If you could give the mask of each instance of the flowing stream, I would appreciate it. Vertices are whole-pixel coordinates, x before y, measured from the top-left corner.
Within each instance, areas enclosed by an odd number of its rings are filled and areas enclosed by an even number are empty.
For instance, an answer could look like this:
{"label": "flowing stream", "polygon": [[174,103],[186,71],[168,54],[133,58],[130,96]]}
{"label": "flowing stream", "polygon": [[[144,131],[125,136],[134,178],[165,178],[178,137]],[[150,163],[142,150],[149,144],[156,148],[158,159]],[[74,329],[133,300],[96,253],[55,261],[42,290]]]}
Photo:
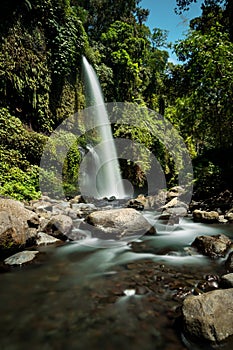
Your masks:
{"label": "flowing stream", "polygon": [[207,225],[195,223],[187,217],[171,231],[167,226],[155,220],[155,212],[145,212],[145,216],[156,226],[157,235],[144,237],[136,243],[136,249],[129,244],[115,243],[113,247],[110,240],[103,249],[102,241],[96,238],[66,243],[62,246],[40,248],[40,258],[34,263],[24,267],[11,269],[11,272],[0,274],[0,350],[53,349],[69,349],[114,350],[119,348],[127,350],[152,349],[174,350],[195,349],[202,349],[201,345],[197,347],[186,345],[181,341],[181,335],[174,325],[174,319],[180,302],[177,298],[182,287],[184,291],[192,287],[207,274],[224,274],[224,259],[213,260],[198,254],[189,255],[190,244],[196,236],[202,234],[209,235],[223,233],[233,239],[233,225]]}

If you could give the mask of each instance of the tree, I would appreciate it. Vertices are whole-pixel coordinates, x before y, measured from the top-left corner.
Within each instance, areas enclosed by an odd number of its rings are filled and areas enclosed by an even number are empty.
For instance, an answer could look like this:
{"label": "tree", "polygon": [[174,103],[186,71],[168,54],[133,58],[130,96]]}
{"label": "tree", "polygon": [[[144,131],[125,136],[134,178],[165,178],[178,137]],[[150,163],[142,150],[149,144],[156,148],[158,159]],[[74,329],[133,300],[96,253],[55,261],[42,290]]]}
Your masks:
{"label": "tree", "polygon": [[8,8],[4,0],[1,15],[3,21],[1,27],[2,35],[0,43],[0,106],[10,108],[10,112],[18,117],[31,128],[38,131],[49,132],[69,113],[76,112],[78,103],[74,102],[72,110],[61,113],[63,96],[67,86],[71,86],[70,90],[76,91],[80,72],[80,65],[81,57],[87,43],[87,37],[77,13],[71,6],[69,0],[45,0],[36,0],[32,3],[28,0],[22,0],[17,3],[10,1],[10,8],[14,15],[10,17]]}
{"label": "tree", "polygon": [[129,23],[134,22],[134,14],[142,21],[146,21],[147,12],[143,9],[139,9],[138,6],[141,0],[82,0],[72,0],[71,4],[80,6],[85,9],[88,13],[87,20],[85,24],[85,28],[91,40],[95,41],[100,39],[102,33],[107,31],[111,24],[117,21],[123,21]]}
{"label": "tree", "polygon": [[[207,8],[211,8],[222,7],[224,11],[224,16],[226,20],[226,29],[229,34],[230,38],[230,39],[233,43],[233,4],[232,0],[204,0],[202,6],[203,11]],[[183,11],[188,11],[189,9],[190,4],[195,3],[198,1],[196,0],[176,0],[177,6],[178,7],[174,10],[178,13],[180,13]]]}
{"label": "tree", "polygon": [[[229,35],[220,23],[212,21],[212,16],[205,13],[204,22],[210,25],[204,27],[200,17],[198,26],[193,26],[186,38],[175,46],[175,50],[178,57],[183,63],[183,65],[171,66],[167,80],[168,89],[167,94],[168,103],[169,107],[166,109],[165,114],[177,127],[185,140],[192,155],[198,161],[194,161],[195,169],[198,169],[199,186],[209,188],[212,186],[220,188],[224,186],[230,188],[233,167],[230,155],[233,148],[232,138],[233,130],[232,114],[233,84],[232,78],[233,72],[233,44],[229,39]],[[200,174],[200,164],[206,164],[202,166],[205,170]],[[206,183],[202,182],[205,177]]]}

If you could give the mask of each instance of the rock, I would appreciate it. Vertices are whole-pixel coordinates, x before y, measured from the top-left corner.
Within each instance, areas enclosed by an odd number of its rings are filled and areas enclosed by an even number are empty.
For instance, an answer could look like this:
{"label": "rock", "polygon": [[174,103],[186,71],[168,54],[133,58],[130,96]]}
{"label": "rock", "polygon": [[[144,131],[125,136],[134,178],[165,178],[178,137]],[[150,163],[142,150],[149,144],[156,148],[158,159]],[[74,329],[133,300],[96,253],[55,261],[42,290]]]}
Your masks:
{"label": "rock", "polygon": [[178,201],[177,197],[176,197],[172,199],[167,203],[161,207],[161,209],[165,209],[170,208],[177,206]]}
{"label": "rock", "polygon": [[5,264],[12,265],[21,265],[30,262],[35,259],[36,255],[40,252],[38,251],[29,251],[25,250],[25,251],[20,252],[13,255],[4,260]]}
{"label": "rock", "polygon": [[223,223],[224,224],[228,222],[228,220],[223,216],[225,215],[219,215],[218,223],[219,221],[219,223]]}
{"label": "rock", "polygon": [[41,201],[32,201],[30,202],[30,206],[35,212],[39,214],[49,212],[47,211],[52,212],[52,207],[53,209],[52,203],[48,201],[44,201],[40,200]]}
{"label": "rock", "polygon": [[68,235],[71,231],[73,226],[73,222],[71,218],[69,216],[61,214],[59,214],[52,217],[51,218],[43,228],[42,231],[43,231],[50,235],[54,237],[62,240],[66,240]]}
{"label": "rock", "polygon": [[221,278],[220,282],[220,286],[223,288],[233,288],[233,273],[228,273],[230,274],[223,275]]}
{"label": "rock", "polygon": [[225,267],[227,272],[233,272],[233,252],[231,252],[228,257],[225,263]]}
{"label": "rock", "polygon": [[114,209],[103,211],[97,211],[89,214],[86,220],[87,222],[97,228],[101,232],[109,235],[109,238],[117,238],[119,239],[125,236],[133,235],[137,235],[141,236],[145,234],[155,234],[156,232],[154,227],[150,225],[148,221],[137,211],[131,208],[124,208],[122,209]]}
{"label": "rock", "polygon": [[219,213],[215,211],[209,211],[211,212],[205,211],[204,211],[196,209],[196,210],[193,211],[193,219],[195,222],[210,223],[214,223],[218,222],[219,218]]}
{"label": "rock", "polygon": [[62,202],[58,204],[55,204],[52,208],[52,214],[55,215],[64,214],[65,210],[71,209],[70,208],[70,203],[68,202]]}
{"label": "rock", "polygon": [[179,224],[179,219],[187,215],[187,209],[184,207],[173,207],[169,208],[169,206],[167,209],[163,210],[163,211],[159,217],[158,219],[164,221],[169,225]]}
{"label": "rock", "polygon": [[41,245],[45,245],[57,243],[61,242],[60,240],[54,237],[43,232],[38,232],[37,236],[36,243],[38,246]]}
{"label": "rock", "polygon": [[86,216],[94,211],[98,210],[97,209],[95,205],[91,203],[73,203],[71,206],[73,211],[76,212],[76,216],[80,218],[86,217]]}
{"label": "rock", "polygon": [[230,239],[226,236],[223,234],[219,234],[221,235],[205,236],[198,236],[191,245],[191,246],[196,248],[199,252],[205,255],[212,257],[212,258],[217,257],[224,257],[228,249],[231,245],[232,243]]}
{"label": "rock", "polygon": [[142,209],[148,210],[153,209],[157,209],[163,205],[166,201],[166,192],[164,191],[158,191],[160,192],[156,195],[145,196],[142,194],[140,194],[137,198],[131,199],[126,203],[126,205],[128,208],[132,208],[138,210],[144,210]]}
{"label": "rock", "polygon": [[205,341],[212,343],[220,342],[233,334],[233,324],[232,320],[233,316],[233,288],[229,289],[212,291],[196,296],[188,296],[183,303],[182,310],[184,330],[193,340],[197,340],[202,342]]}
{"label": "rock", "polygon": [[233,209],[232,209],[226,213],[225,218],[226,219],[230,222],[232,223],[233,221]]}
{"label": "rock", "polygon": [[73,204],[81,203],[85,203],[85,201],[82,195],[78,195],[76,196],[70,200],[70,203]]}
{"label": "rock", "polygon": [[207,275],[204,282],[200,282],[197,284],[197,288],[202,291],[205,292],[206,292],[220,288],[219,287],[219,276],[217,275]]}
{"label": "rock", "polygon": [[22,249],[22,247],[30,245],[35,242],[36,232],[39,225],[39,218],[37,214],[30,210],[24,208],[23,204],[17,201],[9,199],[0,198],[0,250],[4,251],[9,250],[13,250]]}
{"label": "rock", "polygon": [[67,215],[73,219],[77,219],[77,212],[74,210],[70,208],[66,208],[64,212],[65,215]]}
{"label": "rock", "polygon": [[184,187],[183,189],[181,186],[175,186],[173,187],[168,191],[167,196],[168,199],[171,199],[175,197],[178,197],[185,193]]}
{"label": "rock", "polygon": [[146,202],[144,201],[139,200],[141,199],[137,200],[139,199],[133,199],[129,200],[126,204],[126,206],[129,208],[133,208],[133,209],[141,211],[144,210],[144,204],[142,204]]}

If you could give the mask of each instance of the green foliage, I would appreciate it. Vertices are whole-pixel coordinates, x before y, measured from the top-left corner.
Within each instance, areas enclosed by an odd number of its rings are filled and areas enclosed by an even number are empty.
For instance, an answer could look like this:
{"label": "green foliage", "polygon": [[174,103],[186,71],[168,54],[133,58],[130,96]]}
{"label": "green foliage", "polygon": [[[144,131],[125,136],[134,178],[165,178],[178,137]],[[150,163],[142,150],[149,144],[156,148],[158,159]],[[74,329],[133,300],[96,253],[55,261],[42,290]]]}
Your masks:
{"label": "green foliage", "polygon": [[[190,30],[185,39],[177,43],[174,48],[183,65],[174,65],[168,62],[168,53],[160,48],[169,48],[166,31],[156,28],[151,32],[145,24],[149,11],[140,7],[140,0],[18,0],[3,0],[1,5],[0,24],[0,172],[1,194],[8,195],[21,199],[35,198],[39,195],[38,168],[48,135],[65,119],[85,106],[84,89],[82,75],[81,59],[83,54],[88,58],[98,75],[106,100],[135,102],[140,106],[146,106],[161,114],[165,115],[182,137],[194,161],[197,180],[196,185],[201,188],[212,182],[216,185],[231,181],[233,165],[226,157],[226,166],[215,161],[213,155],[219,155],[218,150],[232,150],[233,50],[233,2],[229,0],[203,0],[202,9],[202,16],[191,21]],[[136,145],[131,151],[138,156],[135,164],[127,160],[122,161],[122,168],[137,187],[145,185],[145,173],[150,170],[150,161],[149,152],[154,152],[171,184],[176,182],[178,171],[182,171],[183,167],[177,144],[172,147],[172,130],[168,131],[164,139],[159,119],[155,121],[150,113],[139,115],[136,126],[125,123],[113,125],[115,137],[131,138]],[[63,191],[68,197],[76,194],[78,190],[79,165],[81,161],[80,146],[85,148],[87,140],[94,143],[98,141],[94,130],[79,139],[68,133],[62,133],[59,141],[52,138],[48,155],[51,162],[49,171],[44,171],[43,180],[51,195],[60,196]],[[196,0],[176,0],[179,11],[185,10]],[[59,168],[63,190],[59,185],[57,175],[57,167]],[[153,125],[156,131],[156,138],[147,128]],[[57,149],[64,149],[67,154],[59,153]],[[142,144],[141,151],[136,147]],[[199,177],[202,169],[203,178]],[[176,165],[172,158],[176,157]],[[127,113],[124,117],[127,122]]]}
{"label": "green foliage", "polygon": [[47,137],[32,131],[25,129],[22,123],[19,118],[10,115],[7,109],[3,108],[0,111],[0,131],[1,135],[0,144],[9,150],[16,150],[32,164],[39,164],[46,138]]}
{"label": "green foliage", "polygon": [[20,200],[24,199],[28,200],[39,196],[38,171],[38,166],[46,138],[43,136],[34,132],[27,131],[23,126],[22,122],[17,118],[10,115],[7,109],[2,108],[0,111],[0,131],[1,135],[0,144],[0,194],[7,195]]}
{"label": "green foliage", "polygon": [[160,74],[164,69],[167,61],[168,55],[154,47],[151,46],[151,35],[147,27],[133,23],[128,23],[120,21],[113,22],[106,33],[102,33],[101,40],[103,46],[101,51],[105,65],[112,68],[113,77],[112,82],[106,92],[107,97],[111,94],[117,101],[132,101],[143,104],[144,100],[152,99],[152,89],[157,83],[157,91],[159,90],[158,85]]}
{"label": "green foliage", "polygon": [[41,170],[40,171],[40,181],[41,189],[53,198],[57,196],[61,198],[65,196],[69,197],[74,196],[78,193],[78,187],[79,165],[81,161],[81,156],[79,146],[83,141],[78,139],[72,132],[67,132],[63,130],[58,130],[49,138],[44,150]]}
{"label": "green foliage", "polygon": [[183,66],[183,74],[189,82],[188,87],[189,91],[182,97],[176,99],[176,105],[178,116],[182,115],[182,130],[187,130],[189,135],[192,127],[192,133],[197,142],[202,143],[207,142],[213,144],[217,147],[224,144],[226,146],[232,144],[232,133],[231,129],[232,121],[232,98],[233,84],[232,80],[233,70],[232,59],[233,45],[229,40],[228,34],[222,32],[222,28],[217,22],[215,27],[211,27],[208,34],[203,34],[199,31],[190,32],[189,36],[182,42],[176,45],[176,50],[179,56],[188,61]]}

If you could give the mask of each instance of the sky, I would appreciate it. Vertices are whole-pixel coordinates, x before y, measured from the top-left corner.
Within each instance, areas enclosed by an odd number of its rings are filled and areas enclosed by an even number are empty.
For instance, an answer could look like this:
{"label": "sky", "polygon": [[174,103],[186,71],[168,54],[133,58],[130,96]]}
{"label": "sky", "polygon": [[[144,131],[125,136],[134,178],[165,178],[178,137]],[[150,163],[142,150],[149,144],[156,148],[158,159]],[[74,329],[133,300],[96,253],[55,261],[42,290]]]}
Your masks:
{"label": "sky", "polygon": [[[140,4],[141,8],[146,8],[150,10],[150,14],[146,23],[152,31],[156,27],[162,29],[168,30],[168,42],[174,43],[178,40],[184,38],[187,31],[189,27],[189,21],[193,18],[197,17],[201,15],[201,11],[200,7],[203,0],[197,0],[196,5],[195,3],[190,5],[190,10],[185,12],[180,16],[175,14],[174,9],[176,6],[176,0],[142,0]],[[178,63],[176,55],[172,51],[167,49],[170,55],[169,62]]]}

